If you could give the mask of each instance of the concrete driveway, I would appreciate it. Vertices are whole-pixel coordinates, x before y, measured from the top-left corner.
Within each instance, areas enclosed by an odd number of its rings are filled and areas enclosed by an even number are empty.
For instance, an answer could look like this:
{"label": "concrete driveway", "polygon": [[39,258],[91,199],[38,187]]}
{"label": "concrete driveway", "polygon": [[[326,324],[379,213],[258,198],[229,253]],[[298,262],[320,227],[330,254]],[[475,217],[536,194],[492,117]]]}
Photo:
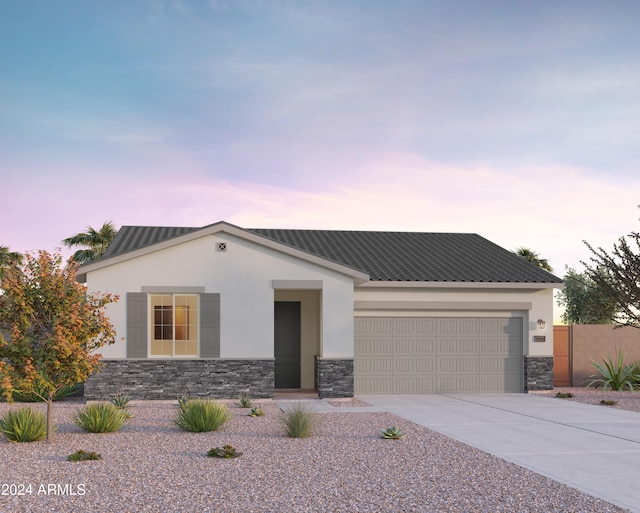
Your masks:
{"label": "concrete driveway", "polygon": [[640,513],[640,413],[619,410],[530,394],[502,394],[476,395],[456,394],[452,395],[424,395],[364,396],[358,397],[371,405],[463,442],[634,512]]}

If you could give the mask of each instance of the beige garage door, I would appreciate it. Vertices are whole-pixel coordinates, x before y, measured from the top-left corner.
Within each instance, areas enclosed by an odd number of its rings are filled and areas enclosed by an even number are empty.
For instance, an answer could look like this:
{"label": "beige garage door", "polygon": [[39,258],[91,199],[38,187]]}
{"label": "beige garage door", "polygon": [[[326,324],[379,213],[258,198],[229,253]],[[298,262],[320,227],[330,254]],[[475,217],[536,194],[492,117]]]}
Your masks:
{"label": "beige garage door", "polygon": [[522,318],[386,318],[361,317],[355,319],[355,391],[359,394],[386,394],[478,392],[519,392],[523,391],[522,376]]}

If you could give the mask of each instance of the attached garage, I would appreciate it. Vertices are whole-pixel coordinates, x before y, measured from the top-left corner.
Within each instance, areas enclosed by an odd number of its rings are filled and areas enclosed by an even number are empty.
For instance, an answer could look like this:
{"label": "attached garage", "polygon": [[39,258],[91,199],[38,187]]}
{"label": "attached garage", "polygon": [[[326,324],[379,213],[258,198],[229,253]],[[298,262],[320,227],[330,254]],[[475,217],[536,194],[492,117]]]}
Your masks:
{"label": "attached garage", "polygon": [[354,373],[356,394],[459,393],[523,392],[523,331],[522,318],[516,317],[493,318],[483,317],[356,317],[354,325],[355,338],[354,349]]}

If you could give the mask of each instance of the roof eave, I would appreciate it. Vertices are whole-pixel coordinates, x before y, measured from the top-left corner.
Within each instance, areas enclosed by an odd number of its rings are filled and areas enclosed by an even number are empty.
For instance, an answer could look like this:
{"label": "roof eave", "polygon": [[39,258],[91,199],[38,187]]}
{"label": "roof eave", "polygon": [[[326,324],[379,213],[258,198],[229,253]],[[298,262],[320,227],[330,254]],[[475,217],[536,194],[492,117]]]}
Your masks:
{"label": "roof eave", "polygon": [[223,232],[274,250],[329,269],[353,278],[356,285],[360,285],[369,281],[369,275],[357,270],[275,241],[226,222],[219,222],[189,233],[175,237],[131,251],[83,265],[79,268],[77,276],[78,281],[84,283],[88,273],[92,272],[161,250],[207,236]]}
{"label": "roof eave", "polygon": [[564,288],[564,283],[542,282],[487,282],[427,281],[369,281],[360,285],[360,287],[367,288],[435,288],[485,289],[535,289],[539,290],[556,288],[560,289]]}

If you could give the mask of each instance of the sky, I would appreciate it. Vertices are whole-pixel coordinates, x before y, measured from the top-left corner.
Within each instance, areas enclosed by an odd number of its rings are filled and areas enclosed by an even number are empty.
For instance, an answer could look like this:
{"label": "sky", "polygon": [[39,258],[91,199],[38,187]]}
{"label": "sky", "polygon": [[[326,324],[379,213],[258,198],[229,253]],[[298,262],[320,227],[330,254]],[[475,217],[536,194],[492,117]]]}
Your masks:
{"label": "sky", "polygon": [[477,233],[510,250],[522,246],[536,250],[563,277],[567,265],[580,271],[590,254],[583,241],[610,250],[619,237],[640,229],[640,143],[640,1],[541,0],[334,0],[321,1],[271,0],[6,0],[0,4],[0,244],[14,251],[55,250],[64,238],[111,220],[116,225],[204,226],[222,220],[247,228],[289,228]]}

